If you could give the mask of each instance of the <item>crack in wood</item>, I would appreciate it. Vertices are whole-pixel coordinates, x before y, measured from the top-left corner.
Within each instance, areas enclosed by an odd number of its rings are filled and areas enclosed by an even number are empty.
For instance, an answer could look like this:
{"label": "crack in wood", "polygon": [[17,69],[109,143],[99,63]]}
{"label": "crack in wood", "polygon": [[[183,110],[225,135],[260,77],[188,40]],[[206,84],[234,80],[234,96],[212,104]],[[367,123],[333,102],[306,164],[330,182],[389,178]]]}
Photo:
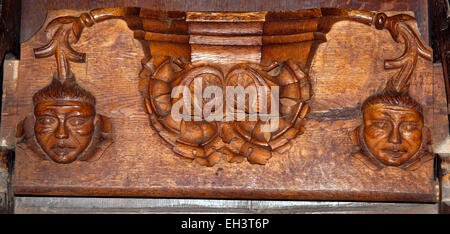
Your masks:
{"label": "crack in wood", "polygon": [[349,107],[351,108],[332,109],[325,111],[311,111],[305,119],[307,120],[312,119],[310,120],[323,121],[346,120],[347,120],[359,118],[360,112],[360,107]]}

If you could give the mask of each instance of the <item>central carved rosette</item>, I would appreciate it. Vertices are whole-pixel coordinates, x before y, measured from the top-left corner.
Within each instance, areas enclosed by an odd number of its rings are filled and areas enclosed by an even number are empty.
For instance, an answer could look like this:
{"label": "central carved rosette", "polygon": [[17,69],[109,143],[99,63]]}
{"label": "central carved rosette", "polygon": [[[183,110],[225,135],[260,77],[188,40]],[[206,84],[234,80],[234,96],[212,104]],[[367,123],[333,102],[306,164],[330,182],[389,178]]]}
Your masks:
{"label": "central carved rosette", "polygon": [[167,58],[152,58],[150,63],[156,64],[153,74],[148,81],[148,85],[144,93],[147,109],[150,114],[151,125],[156,129],[161,137],[173,147],[174,152],[186,158],[193,159],[203,165],[213,165],[220,159],[222,155],[226,155],[229,162],[242,162],[245,158],[252,163],[265,164],[272,155],[272,151],[283,152],[290,148],[289,141],[302,132],[302,121],[308,112],[309,108],[307,103],[310,98],[310,85],[307,75],[295,64],[288,61],[284,63],[274,63],[268,66],[250,63],[239,64],[232,66],[198,65],[186,64],[177,59]]}

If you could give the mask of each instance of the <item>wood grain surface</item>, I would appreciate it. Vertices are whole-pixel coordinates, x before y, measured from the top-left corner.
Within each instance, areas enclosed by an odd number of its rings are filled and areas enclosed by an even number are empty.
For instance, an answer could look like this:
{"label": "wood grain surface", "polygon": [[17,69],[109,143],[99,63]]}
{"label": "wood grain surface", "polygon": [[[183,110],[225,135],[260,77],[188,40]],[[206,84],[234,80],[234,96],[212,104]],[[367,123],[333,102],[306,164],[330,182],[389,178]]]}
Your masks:
{"label": "wood grain surface", "polygon": [[[97,100],[97,112],[111,118],[114,141],[100,160],[88,163],[78,161],[68,165],[61,165],[46,161],[34,161],[21,151],[17,151],[13,186],[16,194],[29,195],[143,196],[164,197],[193,197],[275,199],[386,201],[433,202],[437,200],[437,193],[433,161],[429,161],[413,172],[391,167],[378,171],[372,171],[360,162],[351,158],[352,144],[350,137],[351,131],[361,124],[360,105],[369,96],[383,89],[386,82],[397,71],[384,71],[383,60],[398,57],[403,51],[401,44],[395,43],[387,31],[380,31],[362,24],[345,21],[335,24],[327,35],[327,42],[320,45],[312,62],[310,73],[313,94],[310,114],[305,123],[305,133],[295,139],[293,147],[285,154],[274,154],[271,160],[264,166],[246,163],[234,164],[222,161],[211,167],[204,167],[179,158],[167,147],[150,126],[138,88],[139,82],[140,61],[144,56],[141,44],[136,40],[125,22],[118,19],[99,23],[86,30],[74,48],[87,54],[85,64],[73,64],[72,69],[79,84],[94,94]],[[447,120],[445,91],[441,73],[432,66],[431,62],[419,59],[411,80],[410,95],[424,107],[424,122],[432,131],[433,144],[439,144],[447,135]],[[55,68],[54,58],[34,59],[33,49],[46,43],[44,32],[40,32],[22,44],[20,69],[17,84],[17,100],[14,96],[8,97],[11,103],[16,103],[18,115],[3,119],[11,126],[32,112],[32,95],[50,82]],[[47,22],[60,15],[80,15],[80,11],[49,11]]]}

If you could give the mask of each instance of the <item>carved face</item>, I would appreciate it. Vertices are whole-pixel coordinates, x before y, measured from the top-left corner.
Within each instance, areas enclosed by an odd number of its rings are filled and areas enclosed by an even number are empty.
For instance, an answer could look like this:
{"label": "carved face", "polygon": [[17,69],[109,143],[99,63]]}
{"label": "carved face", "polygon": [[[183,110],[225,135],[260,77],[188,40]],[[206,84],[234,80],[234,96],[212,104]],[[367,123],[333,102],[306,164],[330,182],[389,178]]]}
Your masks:
{"label": "carved face", "polygon": [[47,102],[40,103],[36,106],[34,111],[36,119],[35,126],[36,138],[42,148],[52,160],[58,163],[70,163],[76,160],[79,154],[88,146],[94,131],[94,123],[95,111],[93,106],[85,102],[73,101],[62,101],[56,100]]}
{"label": "carved face", "polygon": [[363,113],[364,125],[364,129],[363,136],[368,148],[373,155],[385,165],[393,166],[397,166],[401,165],[418,151],[422,142],[423,117],[417,111],[404,107],[381,104],[376,104],[367,108]]}

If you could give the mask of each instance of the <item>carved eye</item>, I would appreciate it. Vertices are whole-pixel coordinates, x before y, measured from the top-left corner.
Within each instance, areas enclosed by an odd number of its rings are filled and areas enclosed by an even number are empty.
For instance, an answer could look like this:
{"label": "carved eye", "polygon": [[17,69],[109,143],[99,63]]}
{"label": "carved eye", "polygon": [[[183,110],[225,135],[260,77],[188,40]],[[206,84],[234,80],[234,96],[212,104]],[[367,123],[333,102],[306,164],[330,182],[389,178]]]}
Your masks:
{"label": "carved eye", "polygon": [[38,120],[39,124],[46,125],[51,125],[58,121],[57,120],[55,117],[49,116],[42,116],[38,117]]}
{"label": "carved eye", "polygon": [[68,123],[73,126],[78,126],[82,125],[86,122],[88,118],[82,117],[71,117],[70,119],[69,117]]}
{"label": "carved eye", "polygon": [[417,123],[413,122],[402,122],[400,126],[402,130],[410,131],[417,130],[419,126],[418,125]]}
{"label": "carved eye", "polygon": [[372,126],[377,128],[380,129],[387,129],[389,128],[389,124],[387,122],[383,121],[375,121],[377,122],[372,122],[371,126],[372,124]]}

